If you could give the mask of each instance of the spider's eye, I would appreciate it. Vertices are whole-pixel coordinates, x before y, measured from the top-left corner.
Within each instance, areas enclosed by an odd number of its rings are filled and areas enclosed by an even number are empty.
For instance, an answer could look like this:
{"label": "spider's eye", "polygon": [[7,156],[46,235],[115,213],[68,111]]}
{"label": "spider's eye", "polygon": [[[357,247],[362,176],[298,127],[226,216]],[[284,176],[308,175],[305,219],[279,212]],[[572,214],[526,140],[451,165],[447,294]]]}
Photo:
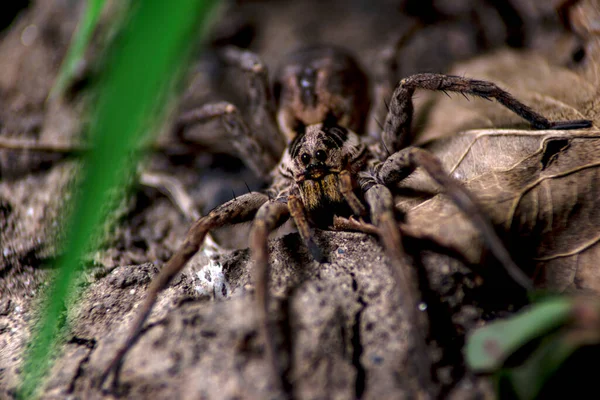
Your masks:
{"label": "spider's eye", "polygon": [[327,155],[325,151],[323,150],[318,150],[315,154],[315,158],[319,161],[323,162],[326,161],[327,157]]}
{"label": "spider's eye", "polygon": [[307,165],[310,161],[311,158],[309,154],[305,153],[301,155],[301,160],[303,164]]}

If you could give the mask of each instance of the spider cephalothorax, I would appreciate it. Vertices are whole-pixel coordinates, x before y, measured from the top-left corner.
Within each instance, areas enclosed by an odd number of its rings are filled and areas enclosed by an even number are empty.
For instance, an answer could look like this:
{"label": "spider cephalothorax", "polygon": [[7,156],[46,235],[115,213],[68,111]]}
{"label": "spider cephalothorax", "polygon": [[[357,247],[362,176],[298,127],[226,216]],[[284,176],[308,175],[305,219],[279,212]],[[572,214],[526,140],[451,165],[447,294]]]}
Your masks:
{"label": "spider cephalothorax", "polygon": [[[401,80],[393,91],[387,117],[378,135],[363,136],[365,125],[367,99],[364,78],[353,58],[341,50],[324,47],[299,51],[282,70],[276,92],[279,102],[278,118],[265,69],[255,54],[229,48],[224,55],[251,74],[250,95],[253,123],[246,124],[233,105],[225,103],[211,104],[182,118],[179,122],[192,123],[208,118],[221,117],[234,145],[254,171],[268,176],[272,184],[263,192],[251,192],[218,206],[192,226],[185,241],[152,282],[128,338],[99,380],[104,381],[110,371],[117,369],[128,350],[136,341],[158,295],[201,247],[208,232],[226,225],[252,221],[249,243],[254,261],[258,324],[276,385],[283,387],[283,375],[275,344],[275,330],[269,319],[269,274],[268,235],[291,218],[315,260],[325,260],[314,241],[312,227],[344,229],[350,228],[378,234],[392,264],[392,273],[406,304],[413,329],[418,327],[417,305],[420,298],[410,271],[405,269],[393,195],[398,183],[418,167],[423,168],[467,216],[481,233],[483,240],[511,277],[525,288],[530,289],[529,279],[514,263],[490,223],[466,189],[444,171],[440,162],[427,150],[406,145],[412,141],[411,123],[413,114],[412,96],[416,89],[451,91],[497,101],[525,119],[536,129],[573,129],[590,127],[592,122],[585,120],[553,122],[524,105],[493,83],[440,74],[417,74]],[[426,388],[431,380],[431,365],[418,365],[419,374]],[[363,217],[373,225],[347,219],[345,224],[338,217]],[[289,143],[282,155],[276,151],[281,142]],[[277,129],[274,125],[276,118],[281,123]],[[425,347],[425,341],[414,346]]]}
{"label": "spider cephalothorax", "polygon": [[[279,171],[281,175],[293,181],[305,208],[311,217],[318,213],[318,218],[311,218],[317,225],[324,226],[331,222],[334,213],[345,214],[349,211],[341,191],[340,180],[340,172],[347,171],[353,175],[364,167],[367,157],[367,148],[355,133],[339,125],[330,123],[309,125],[304,132],[299,132],[285,152],[279,167]],[[329,213],[329,219],[325,213]]]}

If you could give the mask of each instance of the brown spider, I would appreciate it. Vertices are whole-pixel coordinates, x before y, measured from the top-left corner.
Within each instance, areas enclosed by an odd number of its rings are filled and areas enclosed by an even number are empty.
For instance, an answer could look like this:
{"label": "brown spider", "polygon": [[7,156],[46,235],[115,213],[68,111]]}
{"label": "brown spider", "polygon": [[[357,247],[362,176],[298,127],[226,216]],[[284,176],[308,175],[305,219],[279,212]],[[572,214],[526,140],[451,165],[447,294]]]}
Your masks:
{"label": "brown spider", "polygon": [[[124,356],[137,340],[158,295],[199,249],[209,231],[226,225],[253,221],[249,243],[255,263],[254,277],[260,329],[275,378],[282,377],[273,339],[273,327],[268,318],[269,288],[268,236],[291,217],[314,259],[322,262],[323,257],[313,238],[312,228],[357,229],[378,234],[393,265],[393,275],[411,309],[415,310],[412,323],[416,323],[416,304],[419,298],[410,271],[401,267],[403,254],[392,194],[397,184],[419,167],[423,168],[444,190],[480,231],[487,246],[514,280],[528,290],[531,286],[529,279],[514,263],[487,219],[461,184],[446,174],[438,160],[426,150],[416,147],[408,147],[412,140],[413,94],[416,89],[451,91],[497,101],[531,123],[533,129],[573,129],[591,127],[591,121],[583,120],[552,122],[515,99],[508,93],[490,82],[440,74],[417,74],[402,80],[395,86],[381,135],[359,135],[364,129],[368,112],[367,80],[353,58],[339,48],[315,47],[293,53],[278,74],[273,95],[269,89],[267,71],[255,54],[227,47],[224,58],[250,73],[250,114],[253,118],[247,125],[234,105],[226,103],[211,104],[185,114],[179,121],[180,133],[185,125],[220,116],[232,139],[231,143],[255,172],[271,177],[271,186],[263,192],[251,192],[220,205],[194,223],[185,241],[153,281],[128,337],[100,378],[101,385],[112,370],[116,376]],[[420,376],[428,381],[430,372],[423,367]],[[274,97],[280,102],[277,110]],[[282,152],[286,139],[288,146]]]}

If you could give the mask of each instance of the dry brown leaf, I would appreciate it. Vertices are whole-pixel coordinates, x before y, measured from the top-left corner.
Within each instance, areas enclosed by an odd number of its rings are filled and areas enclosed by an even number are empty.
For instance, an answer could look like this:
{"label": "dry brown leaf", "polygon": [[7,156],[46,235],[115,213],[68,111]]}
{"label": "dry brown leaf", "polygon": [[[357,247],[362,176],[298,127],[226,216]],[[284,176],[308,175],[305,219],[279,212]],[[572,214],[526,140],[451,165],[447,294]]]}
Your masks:
{"label": "dry brown leaf", "polygon": [[[600,219],[596,203],[600,195],[600,188],[596,183],[600,174],[600,131],[567,131],[473,130],[432,143],[429,147],[442,159],[447,170],[452,171],[453,176],[463,181],[479,201],[496,226],[501,227],[516,259],[527,263],[524,268],[538,273],[536,280],[538,284],[553,289],[590,289],[600,294],[600,272],[596,272],[596,253],[599,249],[600,234],[597,229]],[[477,264],[482,258],[482,244],[478,234],[467,220],[445,196],[438,195],[418,204],[413,201],[400,200],[399,205],[407,214],[407,223],[462,251],[470,262]],[[422,179],[417,176],[403,186],[413,187]],[[436,190],[422,183],[420,190]],[[431,182],[423,176],[423,182]]]}

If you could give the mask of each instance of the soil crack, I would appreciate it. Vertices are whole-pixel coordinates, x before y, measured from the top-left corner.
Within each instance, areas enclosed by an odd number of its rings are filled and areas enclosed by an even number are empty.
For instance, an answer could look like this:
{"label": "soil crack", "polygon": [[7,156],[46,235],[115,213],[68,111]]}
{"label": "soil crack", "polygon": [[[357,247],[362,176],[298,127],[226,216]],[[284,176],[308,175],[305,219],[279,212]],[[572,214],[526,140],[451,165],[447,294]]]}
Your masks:
{"label": "soil crack", "polygon": [[[358,294],[358,301],[361,306],[355,315],[352,327],[352,348],[353,346],[352,363],[357,371],[355,383],[355,399],[361,399],[366,387],[366,381],[367,375],[365,367],[361,364],[361,358],[363,351],[363,346],[361,340],[361,334],[360,329],[362,313],[367,305],[362,296]],[[352,274],[352,287],[354,292],[358,293],[358,285],[354,274]]]}
{"label": "soil crack", "polygon": [[84,370],[90,359],[92,353],[96,347],[97,343],[96,339],[89,339],[73,336],[69,342],[69,343],[74,344],[85,347],[88,349],[87,355],[80,360],[77,370],[68,388],[67,393],[73,393],[75,390],[75,386],[79,378],[85,376]]}

